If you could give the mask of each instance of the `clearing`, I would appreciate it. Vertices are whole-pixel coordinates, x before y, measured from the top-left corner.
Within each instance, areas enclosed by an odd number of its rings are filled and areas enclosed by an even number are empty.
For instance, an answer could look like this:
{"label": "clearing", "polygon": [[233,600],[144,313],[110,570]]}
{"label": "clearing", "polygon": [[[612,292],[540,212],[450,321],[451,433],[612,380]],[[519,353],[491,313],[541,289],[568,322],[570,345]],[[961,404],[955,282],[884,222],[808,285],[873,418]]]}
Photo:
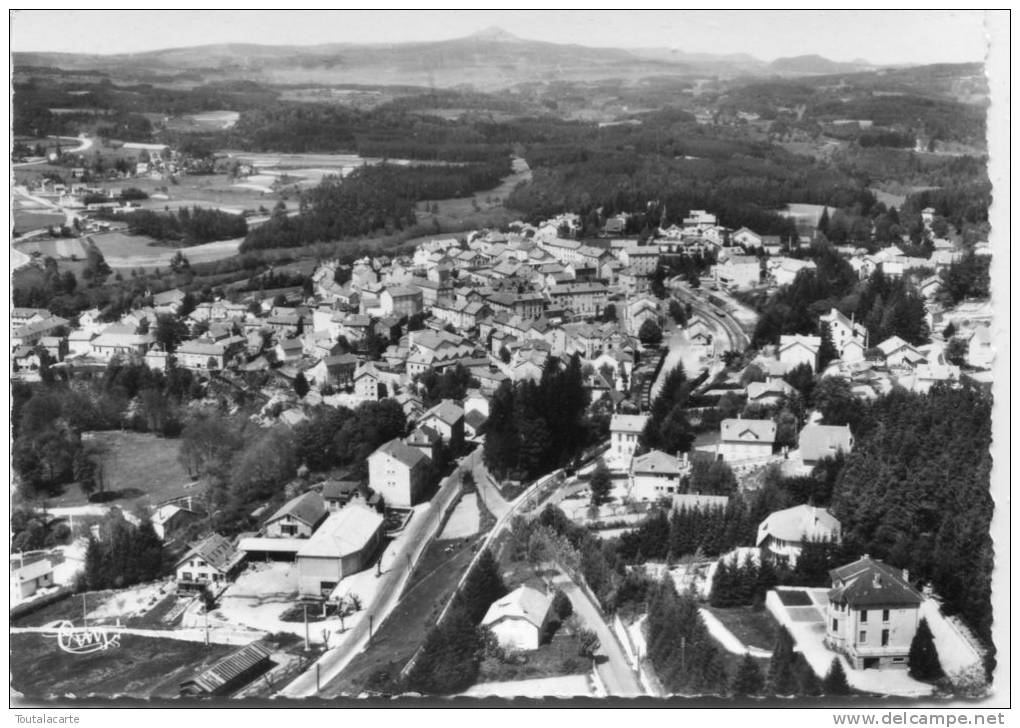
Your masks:
{"label": "clearing", "polygon": [[54,638],[38,634],[11,634],[10,639],[10,663],[12,689],[32,698],[73,697],[82,698],[92,695],[105,697],[122,696],[145,698],[169,698],[178,696],[180,682],[238,648],[230,645],[205,645],[201,643],[121,634],[118,647],[83,655],[69,654],[59,649]]}
{"label": "clearing", "polygon": [[439,537],[442,540],[465,538],[475,535],[479,528],[479,513],[477,493],[470,493],[463,496],[455,508]]}
{"label": "clearing", "polygon": [[[201,488],[192,479],[178,460],[179,440],[162,438],[152,434],[121,431],[97,431],[83,433],[83,439],[97,444],[101,448],[104,490],[120,492],[120,501],[136,501],[152,504],[190,495],[201,495]],[[48,507],[61,507],[85,505],[89,502],[79,488],[71,486],[58,497],[45,499]]]}
{"label": "clearing", "polygon": [[590,676],[585,674],[527,679],[504,682],[488,682],[475,685],[460,695],[466,697],[536,698],[553,697],[561,698],[594,696],[595,692]]}
{"label": "clearing", "polygon": [[189,247],[177,248],[156,245],[155,240],[148,236],[132,235],[121,232],[108,232],[89,236],[112,268],[147,268],[168,267],[175,254],[180,251],[191,264],[214,262],[236,255],[243,239],[239,238],[217,241]]}
{"label": "clearing", "polygon": [[[485,694],[485,683],[503,683],[513,681],[531,680],[540,678],[581,677],[586,678],[590,670],[590,660],[580,655],[580,640],[569,629],[566,625],[562,625],[549,642],[542,644],[535,650],[515,653],[515,660],[503,662],[493,657],[485,657],[480,666],[478,683],[470,689],[469,693],[474,695]],[[563,695],[563,693],[545,693],[549,695]],[[521,664],[512,664],[517,660],[521,660]]]}

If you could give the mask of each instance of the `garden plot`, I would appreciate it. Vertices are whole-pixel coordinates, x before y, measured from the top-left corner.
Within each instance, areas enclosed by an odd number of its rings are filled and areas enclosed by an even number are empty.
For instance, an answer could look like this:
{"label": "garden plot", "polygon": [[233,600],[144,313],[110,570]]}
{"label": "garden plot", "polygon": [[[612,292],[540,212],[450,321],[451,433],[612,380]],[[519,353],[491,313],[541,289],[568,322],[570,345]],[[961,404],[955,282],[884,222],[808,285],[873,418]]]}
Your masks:
{"label": "garden plot", "polygon": [[172,582],[155,582],[149,584],[145,584],[112,593],[96,606],[87,612],[87,618],[91,620],[109,620],[114,619],[125,620],[129,618],[142,616],[167,596],[167,594],[176,590],[176,585]]}

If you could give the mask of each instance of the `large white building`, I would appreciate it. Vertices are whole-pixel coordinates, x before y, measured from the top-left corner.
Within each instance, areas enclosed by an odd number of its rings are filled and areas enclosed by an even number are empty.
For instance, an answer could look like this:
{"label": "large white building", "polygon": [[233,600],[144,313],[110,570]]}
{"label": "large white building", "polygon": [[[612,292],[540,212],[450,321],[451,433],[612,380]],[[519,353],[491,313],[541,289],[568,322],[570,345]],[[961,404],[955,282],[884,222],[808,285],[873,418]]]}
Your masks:
{"label": "large white building", "polygon": [[299,592],[306,595],[329,596],[342,579],[365,568],[378,547],[384,524],[383,516],[368,506],[355,502],[330,515],[296,553],[296,559],[299,577]]}
{"label": "large white building", "polygon": [[907,571],[898,569],[865,555],[859,560],[831,571],[832,588],[828,591],[825,642],[828,647],[843,654],[855,669],[894,667],[906,668],[910,647],[917,629],[922,596],[910,585]]}
{"label": "large white building", "polygon": [[610,423],[611,444],[606,457],[615,467],[626,467],[630,462],[639,443],[640,437],[648,420],[648,415],[639,414],[635,415],[613,414]]}

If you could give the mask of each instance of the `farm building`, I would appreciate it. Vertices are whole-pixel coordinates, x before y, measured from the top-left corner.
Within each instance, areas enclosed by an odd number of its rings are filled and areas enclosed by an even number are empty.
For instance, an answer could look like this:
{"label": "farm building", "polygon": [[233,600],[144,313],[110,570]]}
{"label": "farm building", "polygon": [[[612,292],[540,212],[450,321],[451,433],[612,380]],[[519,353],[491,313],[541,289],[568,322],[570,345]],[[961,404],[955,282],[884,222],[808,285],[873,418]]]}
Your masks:
{"label": "farm building", "polygon": [[207,585],[223,586],[235,576],[245,558],[244,552],[240,551],[223,536],[214,533],[192,545],[178,561],[175,567],[176,576],[179,587],[184,590],[201,589]]}

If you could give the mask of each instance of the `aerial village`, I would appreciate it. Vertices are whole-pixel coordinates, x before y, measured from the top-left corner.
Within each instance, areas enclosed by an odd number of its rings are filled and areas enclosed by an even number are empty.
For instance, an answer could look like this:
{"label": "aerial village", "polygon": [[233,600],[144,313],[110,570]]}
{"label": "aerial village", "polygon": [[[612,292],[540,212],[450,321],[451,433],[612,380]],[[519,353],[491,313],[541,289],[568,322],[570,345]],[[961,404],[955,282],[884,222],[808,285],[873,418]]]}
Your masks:
{"label": "aerial village", "polygon": [[[366,256],[351,263],[320,260],[304,285],[202,301],[180,289],[152,292],[140,306],[108,322],[97,308],[69,321],[41,308],[15,308],[12,317],[12,375],[23,382],[104,370],[116,363],[142,364],[153,372],[189,371],[193,380],[255,406],[252,426],[306,431],[320,425],[323,409],[360,412],[366,403],[395,402],[405,423],[346,474],[298,460],[281,494],[252,505],[243,532],[217,532],[200,488],[122,515],[133,523],[150,520],[170,566],[160,580],[111,592],[88,613],[93,623],[122,626],[157,603],[165,606],[149,630],[223,648],[222,658],[177,679],[181,695],[320,695],[371,642],[386,618],[406,608],[421,560],[442,571],[444,563],[430,555],[434,545],[470,541],[476,553],[448,564],[464,585],[486,548],[552,503],[572,524],[600,537],[625,539],[655,516],[693,523],[696,514],[725,514],[735,496],[760,490],[769,478],[807,477],[821,464],[853,453],[857,434],[851,424],[828,424],[817,406],[792,413],[786,403],[799,395],[797,372],[819,392],[829,378],[847,382],[853,398],[866,402],[899,389],[922,394],[939,387],[989,386],[993,355],[989,300],[943,304],[944,275],[963,255],[958,245],[931,232],[933,210],[924,211],[931,258],[909,257],[899,247],[834,249],[860,279],[902,280],[923,298],[928,340],[912,343],[897,335],[870,341],[868,326],[834,307],[814,317],[813,331],[751,343],[759,317],[749,298],[795,285],[802,271],[815,269],[811,234],[793,240],[722,227],[710,210],[692,210],[684,220],[645,239],[624,238],[626,215],[610,217],[597,244],[576,240],[579,218],[567,212],[542,223],[426,240],[400,254]],[[923,622],[948,674],[971,675],[987,654],[962,621],[941,611],[940,595],[895,562],[861,554],[827,571],[821,583],[768,587],[759,608],[784,629],[819,681],[831,678],[835,663],[852,690],[905,696],[928,695],[933,685],[908,676],[907,659]],[[571,694],[662,694],[649,654],[649,618],[640,609],[610,613],[578,574],[518,580],[500,555],[506,593],[476,609],[504,653],[537,654],[561,620],[605,660],[563,660],[541,676]],[[814,543],[839,544],[842,525],[830,510],[809,500],[752,522],[753,543],[721,549],[695,546],[686,558],[638,556],[625,568],[672,579],[698,596],[707,632],[739,672],[742,659],[766,665],[774,647],[718,617],[723,588],[773,562],[793,570]],[[499,398],[522,382],[540,383],[578,364],[586,416],[601,423],[570,461],[542,474],[503,468],[489,450],[507,413]],[[75,590],[85,559],[85,543],[109,540],[104,526],[93,524],[89,536],[40,555],[21,554],[12,568],[12,616]],[[648,436],[660,399],[682,402],[689,432]],[[683,275],[666,276],[661,261],[670,256],[699,261]],[[99,503],[60,514],[83,521],[116,506]],[[970,255],[989,256],[988,243],[978,243]]]}

